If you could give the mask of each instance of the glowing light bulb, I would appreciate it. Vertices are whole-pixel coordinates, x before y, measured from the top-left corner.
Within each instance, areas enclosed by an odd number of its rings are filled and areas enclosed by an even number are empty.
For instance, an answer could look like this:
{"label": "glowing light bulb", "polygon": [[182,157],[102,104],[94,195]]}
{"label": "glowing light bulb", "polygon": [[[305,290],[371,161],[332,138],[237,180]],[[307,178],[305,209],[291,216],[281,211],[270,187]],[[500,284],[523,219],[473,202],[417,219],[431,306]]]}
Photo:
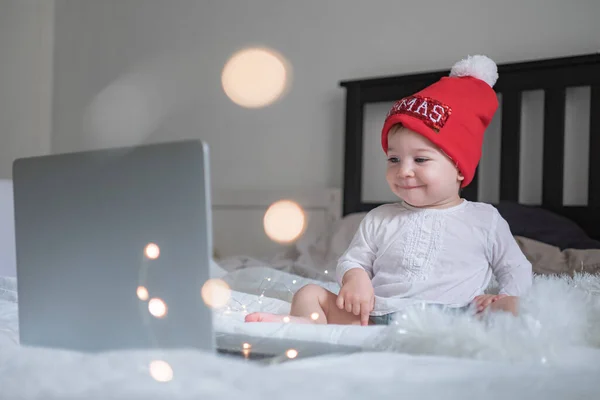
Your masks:
{"label": "glowing light bulb", "polygon": [[220,279],[208,279],[204,284],[201,290],[201,294],[202,298],[206,305],[212,308],[217,309],[221,308],[227,305],[231,297],[231,290],[226,282]]}
{"label": "glowing light bulb", "polygon": [[154,298],[149,301],[148,306],[148,307],[150,314],[157,318],[162,318],[166,315],[168,310],[167,306],[163,300],[158,298]]}
{"label": "glowing light bulb", "polygon": [[310,315],[312,316],[310,316],[313,321],[314,321],[318,320],[319,316],[320,315],[316,312],[315,312]]}
{"label": "glowing light bulb", "polygon": [[160,254],[160,248],[154,243],[150,243],[145,247],[144,252],[145,256],[150,259],[154,260],[158,258]]}
{"label": "glowing light bulb", "polygon": [[234,54],[227,62],[223,69],[221,79],[224,92],[234,103],[247,108],[257,108],[266,106],[278,100],[284,93],[291,80],[291,69],[288,62],[279,54],[272,50],[264,48],[248,48]]}
{"label": "glowing light bulb", "polygon": [[151,377],[157,381],[162,383],[171,381],[173,378],[173,371],[171,367],[167,362],[160,360],[156,360],[151,362],[149,368]]}
{"label": "glowing light bulb", "polygon": [[143,286],[139,286],[136,291],[137,296],[140,300],[144,301],[148,300],[149,296],[148,289]]}
{"label": "glowing light bulb", "polygon": [[270,239],[279,243],[289,243],[294,241],[304,232],[305,226],[305,214],[301,207],[295,202],[287,200],[282,200],[274,203],[268,208],[264,216],[263,221],[265,232]]}
{"label": "glowing light bulb", "polygon": [[250,347],[252,346],[248,343],[243,343],[242,348],[247,350],[248,349],[252,348]]}
{"label": "glowing light bulb", "polygon": [[293,359],[297,357],[298,353],[297,350],[293,349],[289,349],[288,351],[287,349],[286,355],[289,359]]}

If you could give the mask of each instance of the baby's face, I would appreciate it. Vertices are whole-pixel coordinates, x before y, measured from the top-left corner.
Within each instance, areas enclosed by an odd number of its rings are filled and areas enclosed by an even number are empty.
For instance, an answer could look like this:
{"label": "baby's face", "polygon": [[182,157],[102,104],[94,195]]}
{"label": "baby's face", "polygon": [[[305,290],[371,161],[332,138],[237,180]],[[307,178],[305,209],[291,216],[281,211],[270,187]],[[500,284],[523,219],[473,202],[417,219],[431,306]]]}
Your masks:
{"label": "baby's face", "polygon": [[411,205],[418,207],[425,207],[446,208],[460,203],[459,189],[463,178],[452,161],[438,148],[430,141],[423,136],[403,127],[397,129],[393,128],[388,136],[387,169],[386,179],[393,193]]}

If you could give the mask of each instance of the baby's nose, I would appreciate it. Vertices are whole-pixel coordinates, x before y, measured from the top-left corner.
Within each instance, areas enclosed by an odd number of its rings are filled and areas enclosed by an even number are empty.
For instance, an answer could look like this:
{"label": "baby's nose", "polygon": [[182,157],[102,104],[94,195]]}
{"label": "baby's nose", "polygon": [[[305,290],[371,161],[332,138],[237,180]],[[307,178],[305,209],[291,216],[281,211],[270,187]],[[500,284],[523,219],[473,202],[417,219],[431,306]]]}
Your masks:
{"label": "baby's nose", "polygon": [[413,170],[410,165],[408,165],[404,164],[400,166],[398,170],[398,175],[403,177],[406,176],[413,176],[414,174]]}

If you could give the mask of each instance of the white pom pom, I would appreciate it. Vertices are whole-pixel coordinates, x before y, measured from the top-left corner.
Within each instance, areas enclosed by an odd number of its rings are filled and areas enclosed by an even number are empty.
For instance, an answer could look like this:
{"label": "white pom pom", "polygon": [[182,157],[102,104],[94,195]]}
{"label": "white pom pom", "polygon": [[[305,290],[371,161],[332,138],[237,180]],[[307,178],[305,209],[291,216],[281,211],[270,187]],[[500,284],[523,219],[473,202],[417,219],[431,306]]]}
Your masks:
{"label": "white pom pom", "polygon": [[466,76],[470,76],[482,80],[492,87],[493,87],[498,78],[497,66],[496,66],[495,62],[486,56],[480,55],[473,56],[470,56],[456,63],[451,69],[450,76],[455,76],[459,77]]}

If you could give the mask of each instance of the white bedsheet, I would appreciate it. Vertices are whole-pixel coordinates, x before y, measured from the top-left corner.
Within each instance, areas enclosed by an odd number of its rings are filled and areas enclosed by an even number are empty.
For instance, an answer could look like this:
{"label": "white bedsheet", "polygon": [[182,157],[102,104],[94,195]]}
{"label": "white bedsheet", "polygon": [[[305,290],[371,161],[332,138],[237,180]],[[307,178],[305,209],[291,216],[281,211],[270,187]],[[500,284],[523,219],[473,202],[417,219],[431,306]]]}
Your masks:
{"label": "white bedsheet", "polygon": [[[250,341],[271,336],[364,346],[365,353],[341,356],[327,356],[268,366],[194,351],[157,351],[116,352],[94,355],[55,350],[22,348],[18,345],[17,296],[14,278],[0,278],[0,399],[39,399],[72,398],[133,399],[242,398],[246,399],[295,398],[353,399],[371,397],[384,398],[426,398],[463,399],[468,395],[487,399],[526,398],[596,398],[600,389],[600,290],[599,277],[580,276],[574,280],[537,278],[531,297],[524,301],[524,315],[519,319],[503,315],[478,321],[465,317],[452,317],[429,310],[411,310],[393,327],[316,326],[287,324],[249,324],[242,322],[246,312],[260,311],[288,313],[290,294],[306,283],[318,283],[336,292],[336,283],[315,281],[265,267],[233,270],[223,276],[233,289],[229,307],[215,312],[215,326],[218,334],[245,333]],[[149,374],[149,363],[158,359],[167,361],[173,370],[173,380],[167,383],[155,382]]]}

